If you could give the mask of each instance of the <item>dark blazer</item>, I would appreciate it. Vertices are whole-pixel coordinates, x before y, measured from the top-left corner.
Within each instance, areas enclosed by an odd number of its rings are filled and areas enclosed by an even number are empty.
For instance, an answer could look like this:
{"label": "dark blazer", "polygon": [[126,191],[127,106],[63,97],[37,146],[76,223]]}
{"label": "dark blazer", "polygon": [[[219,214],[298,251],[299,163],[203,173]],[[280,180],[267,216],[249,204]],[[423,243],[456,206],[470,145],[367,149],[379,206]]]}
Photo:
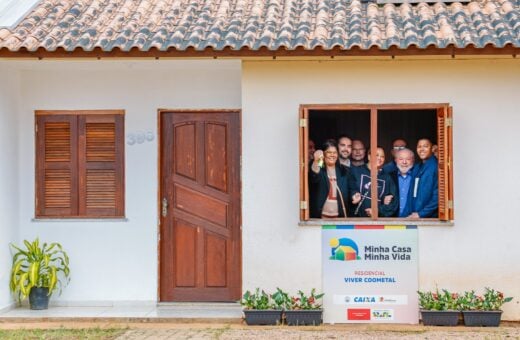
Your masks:
{"label": "dark blazer", "polygon": [[[398,194],[396,185],[390,175],[379,170],[378,177],[378,197],[380,200],[378,204],[379,217],[389,217],[394,216],[399,206],[399,200],[395,200]],[[361,194],[367,197],[362,196],[361,205],[358,210],[358,217],[367,217],[365,210],[366,209],[371,207],[371,188],[361,188],[362,182],[361,184],[362,175],[368,176],[368,181],[370,181],[370,170],[366,165],[363,170],[360,171],[357,181],[358,188]],[[394,197],[388,206],[384,204],[383,200],[386,195],[392,195]]]}
{"label": "dark blazer", "polygon": [[[327,174],[326,167],[320,168],[320,173],[315,173],[311,168],[309,169],[310,199],[310,218],[321,218],[322,209],[328,195],[330,187],[329,180]],[[347,211],[351,203],[352,197],[357,191],[356,190],[355,180],[348,168],[336,162],[336,181],[344,201]],[[345,217],[339,193],[338,192],[337,197],[339,217]]]}
{"label": "dark blazer", "polygon": [[[411,176],[411,181],[409,189],[407,194],[408,196],[406,206],[403,211],[403,217],[408,217],[412,213],[413,205],[413,197],[414,181],[416,174],[418,170],[418,166],[415,164],[409,172],[409,176]],[[396,187],[396,196],[392,199],[397,201],[397,208],[395,212],[392,216],[395,217],[399,217],[399,212],[401,208],[400,205],[400,191],[398,177],[398,173],[399,171],[396,167],[396,170],[389,173],[389,175],[395,183]]]}
{"label": "dark blazer", "polygon": [[394,172],[398,171],[397,166],[395,160],[392,160],[384,165],[382,171],[388,174],[390,174]]}
{"label": "dark blazer", "polygon": [[413,205],[412,212],[417,212],[421,218],[434,218],[438,216],[438,162],[436,156],[432,156],[423,163],[419,165],[418,170],[416,174],[414,183],[417,187],[413,190]]}

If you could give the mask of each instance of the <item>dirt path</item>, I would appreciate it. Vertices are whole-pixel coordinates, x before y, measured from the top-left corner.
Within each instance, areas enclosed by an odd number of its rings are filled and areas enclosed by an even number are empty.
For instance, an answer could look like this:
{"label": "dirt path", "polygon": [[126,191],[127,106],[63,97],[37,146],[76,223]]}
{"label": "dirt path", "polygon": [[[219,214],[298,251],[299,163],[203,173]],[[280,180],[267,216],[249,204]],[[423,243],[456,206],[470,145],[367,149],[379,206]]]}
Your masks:
{"label": "dirt path", "polygon": [[263,339],[311,340],[320,339],[424,339],[520,339],[520,328],[506,328],[465,331],[436,329],[378,330],[339,329],[319,328],[309,329],[305,327],[286,327],[266,329],[253,329],[247,328],[235,329],[225,328],[177,329],[132,329],[116,339],[126,340],[141,339],[218,339],[222,340]]}
{"label": "dirt path", "polygon": [[147,339],[218,339],[222,340],[263,339],[275,340],[280,339],[298,340],[311,339],[462,339],[520,339],[520,323],[504,323],[498,328],[473,328],[461,326],[455,327],[427,327],[419,325],[326,325],[315,327],[267,326],[247,326],[243,324],[178,323],[163,322],[159,323],[88,322],[50,322],[41,321],[35,322],[0,323],[0,329],[30,329],[83,328],[121,328],[126,330],[117,340]]}

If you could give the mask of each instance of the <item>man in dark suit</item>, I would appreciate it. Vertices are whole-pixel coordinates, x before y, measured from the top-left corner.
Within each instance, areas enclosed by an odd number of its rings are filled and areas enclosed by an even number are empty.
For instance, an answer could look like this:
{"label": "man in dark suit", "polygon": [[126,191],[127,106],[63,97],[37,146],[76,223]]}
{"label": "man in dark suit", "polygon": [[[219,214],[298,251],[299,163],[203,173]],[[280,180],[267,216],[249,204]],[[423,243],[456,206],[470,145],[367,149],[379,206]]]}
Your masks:
{"label": "man in dark suit", "polygon": [[409,149],[405,148],[397,151],[395,154],[395,158],[396,170],[389,173],[398,188],[396,197],[389,198],[385,197],[385,204],[387,204],[387,200],[391,199],[399,201],[399,209],[397,210],[396,217],[408,217],[412,212],[412,196],[415,176],[417,168],[414,164],[414,153]]}

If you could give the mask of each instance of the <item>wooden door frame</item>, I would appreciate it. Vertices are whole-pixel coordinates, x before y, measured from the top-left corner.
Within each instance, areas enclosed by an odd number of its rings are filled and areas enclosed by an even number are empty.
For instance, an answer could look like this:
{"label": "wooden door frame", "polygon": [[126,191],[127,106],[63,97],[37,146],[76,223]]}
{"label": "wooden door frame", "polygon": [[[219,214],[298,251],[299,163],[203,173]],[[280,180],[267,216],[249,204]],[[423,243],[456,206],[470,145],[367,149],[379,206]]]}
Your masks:
{"label": "wooden door frame", "polygon": [[242,109],[167,109],[161,108],[157,110],[157,132],[158,169],[157,212],[158,221],[157,228],[157,273],[158,277],[157,286],[157,303],[164,302],[160,300],[161,276],[161,215],[162,179],[162,118],[163,114],[168,113],[180,114],[184,113],[195,114],[199,113],[203,114],[212,113],[234,113],[238,114],[239,125],[238,134],[239,143],[238,146],[240,154],[240,161],[238,165],[239,179],[239,188],[240,202],[237,208],[238,210],[238,219],[240,235],[238,242],[239,254],[239,267],[240,271],[239,276],[239,286],[242,287],[242,180],[242,166],[241,162],[242,156]]}

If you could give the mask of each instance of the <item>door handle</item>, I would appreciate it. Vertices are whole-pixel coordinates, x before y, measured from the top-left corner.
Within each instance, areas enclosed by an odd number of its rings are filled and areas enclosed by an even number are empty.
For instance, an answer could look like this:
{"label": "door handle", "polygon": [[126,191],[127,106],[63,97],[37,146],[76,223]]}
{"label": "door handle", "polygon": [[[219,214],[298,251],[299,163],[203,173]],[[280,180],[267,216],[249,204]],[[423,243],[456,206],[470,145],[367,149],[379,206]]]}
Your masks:
{"label": "door handle", "polygon": [[167,215],[168,209],[167,211],[168,207],[168,202],[166,198],[164,197],[162,200],[162,217],[166,217]]}

